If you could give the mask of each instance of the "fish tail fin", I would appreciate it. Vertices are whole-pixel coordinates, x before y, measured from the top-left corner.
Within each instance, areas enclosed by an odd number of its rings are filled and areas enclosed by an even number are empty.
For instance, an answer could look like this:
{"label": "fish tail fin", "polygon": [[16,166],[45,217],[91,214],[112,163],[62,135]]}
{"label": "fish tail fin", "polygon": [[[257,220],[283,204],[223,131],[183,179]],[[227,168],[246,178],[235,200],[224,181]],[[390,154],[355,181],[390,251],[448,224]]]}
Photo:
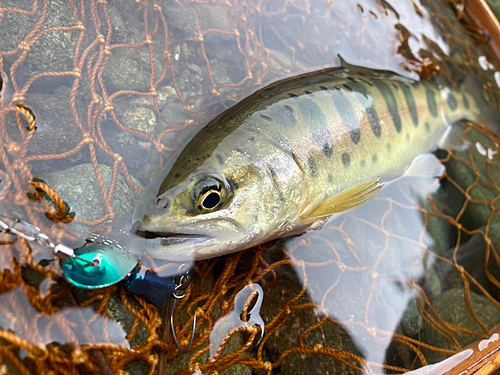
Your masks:
{"label": "fish tail fin", "polygon": [[494,99],[488,100],[483,83],[479,80],[475,74],[471,72],[460,85],[459,91],[463,93],[465,100],[469,101],[471,116],[470,120],[478,122],[486,126],[497,133],[500,132],[500,116],[497,106],[491,103],[495,103]]}

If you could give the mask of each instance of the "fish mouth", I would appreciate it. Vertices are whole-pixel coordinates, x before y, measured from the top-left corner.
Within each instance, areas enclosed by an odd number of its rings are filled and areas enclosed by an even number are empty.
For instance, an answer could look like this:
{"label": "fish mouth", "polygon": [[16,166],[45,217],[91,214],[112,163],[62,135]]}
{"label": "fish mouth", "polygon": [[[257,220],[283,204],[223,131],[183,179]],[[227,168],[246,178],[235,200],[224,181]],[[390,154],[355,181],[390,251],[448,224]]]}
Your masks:
{"label": "fish mouth", "polygon": [[135,223],[134,226],[135,230],[135,234],[144,238],[149,239],[156,239],[163,246],[168,246],[182,244],[192,242],[204,241],[213,238],[213,237],[206,234],[196,233],[175,232],[159,231],[153,231],[145,229],[142,229],[140,223]]}

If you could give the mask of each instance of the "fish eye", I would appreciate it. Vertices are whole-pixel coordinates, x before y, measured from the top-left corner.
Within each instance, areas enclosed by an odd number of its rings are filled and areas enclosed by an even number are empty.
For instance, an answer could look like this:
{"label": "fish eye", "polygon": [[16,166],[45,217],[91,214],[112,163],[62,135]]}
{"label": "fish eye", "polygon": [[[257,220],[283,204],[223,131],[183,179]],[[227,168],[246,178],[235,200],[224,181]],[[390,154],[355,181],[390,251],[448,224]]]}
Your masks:
{"label": "fish eye", "polygon": [[217,179],[213,177],[207,177],[196,184],[192,191],[192,196],[195,202],[195,205],[198,211],[202,213],[206,213],[214,211],[218,209],[222,206],[224,199],[226,195],[226,191],[223,183]]}
{"label": "fish eye", "polygon": [[198,207],[203,211],[212,211],[216,209],[222,201],[222,197],[220,192],[216,190],[209,190],[200,196],[199,203]]}

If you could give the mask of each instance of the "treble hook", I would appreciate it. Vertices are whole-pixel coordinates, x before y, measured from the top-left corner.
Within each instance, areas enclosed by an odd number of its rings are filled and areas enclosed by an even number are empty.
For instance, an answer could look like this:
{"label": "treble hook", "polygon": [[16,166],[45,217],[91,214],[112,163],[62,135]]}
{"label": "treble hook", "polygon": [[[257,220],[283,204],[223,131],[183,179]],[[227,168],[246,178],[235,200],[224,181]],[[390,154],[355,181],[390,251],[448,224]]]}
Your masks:
{"label": "treble hook", "polygon": [[[184,349],[180,344],[176,336],[174,324],[174,312],[177,300],[184,298],[185,294],[180,295],[176,292],[186,290],[190,283],[190,279],[189,274],[187,271],[180,277],[179,284],[176,285],[175,290],[172,296],[175,298],[172,309],[172,313],[170,319],[171,330],[174,341],[180,352],[184,354],[190,351],[194,339],[196,328],[196,314],[194,315],[193,320],[193,324],[191,337],[188,346]],[[180,270],[185,265],[181,265],[178,270]]]}

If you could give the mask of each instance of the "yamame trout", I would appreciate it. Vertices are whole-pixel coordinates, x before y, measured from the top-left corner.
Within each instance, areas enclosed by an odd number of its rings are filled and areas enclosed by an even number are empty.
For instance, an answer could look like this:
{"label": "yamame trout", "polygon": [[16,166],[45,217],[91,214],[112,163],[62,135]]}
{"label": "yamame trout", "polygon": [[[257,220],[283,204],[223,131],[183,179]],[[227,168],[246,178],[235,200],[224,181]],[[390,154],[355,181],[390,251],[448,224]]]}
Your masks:
{"label": "yamame trout", "polygon": [[480,108],[471,92],[462,88],[453,89],[426,82],[409,80],[393,74],[348,66],[309,74],[278,82],[256,92],[224,112],[205,126],[165,167],[148,186],[135,210],[133,220],[136,229],[162,236],[161,245],[151,250],[152,257],[172,260],[209,258],[245,249],[274,238],[298,234],[320,227],[331,215],[357,207],[375,196],[383,184],[412,171],[414,175],[439,175],[445,170],[436,157],[429,153],[440,147],[446,148],[450,125],[462,118],[479,119]]}

